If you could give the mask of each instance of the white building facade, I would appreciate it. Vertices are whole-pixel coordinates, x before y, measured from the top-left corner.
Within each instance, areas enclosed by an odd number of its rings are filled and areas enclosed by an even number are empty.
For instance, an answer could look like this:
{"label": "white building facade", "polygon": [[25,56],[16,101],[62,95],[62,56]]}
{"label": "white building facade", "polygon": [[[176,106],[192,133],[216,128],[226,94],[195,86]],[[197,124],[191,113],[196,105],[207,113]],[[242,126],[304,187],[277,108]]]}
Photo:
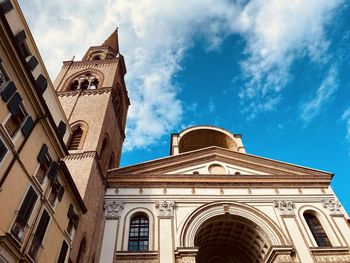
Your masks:
{"label": "white building facade", "polygon": [[350,242],[349,218],[330,186],[333,174],[252,155],[246,153],[240,136],[216,127],[204,126],[196,126],[184,130],[178,134],[172,134],[171,143],[171,156],[109,171],[108,184],[105,199],[105,217],[103,239],[100,262],[107,263],[115,262],[154,263],[219,263],[284,262],[350,262],[349,246]]}

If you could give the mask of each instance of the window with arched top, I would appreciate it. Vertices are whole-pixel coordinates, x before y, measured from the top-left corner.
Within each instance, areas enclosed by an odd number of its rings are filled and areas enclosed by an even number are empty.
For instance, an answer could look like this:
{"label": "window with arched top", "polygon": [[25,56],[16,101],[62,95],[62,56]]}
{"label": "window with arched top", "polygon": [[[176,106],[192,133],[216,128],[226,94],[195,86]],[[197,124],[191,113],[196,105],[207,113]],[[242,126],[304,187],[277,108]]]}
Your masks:
{"label": "window with arched top", "polygon": [[69,90],[80,90],[97,89],[100,83],[100,75],[99,77],[94,74],[90,73],[91,72],[87,72],[83,74],[82,74],[70,81]]}
{"label": "window with arched top", "polygon": [[332,246],[330,241],[324,229],[321,224],[321,223],[315,214],[309,211],[308,211],[304,213],[304,217],[307,224],[319,248],[320,247],[330,247]]}
{"label": "window with arched top", "polygon": [[81,148],[83,134],[84,132],[80,125],[77,125],[73,130],[72,136],[71,137],[68,149],[71,150],[76,150],[80,148]]}
{"label": "window with arched top", "polygon": [[131,218],[129,232],[128,250],[131,251],[147,251],[149,247],[149,222],[148,217],[143,213],[139,213],[141,214],[137,214]]}
{"label": "window with arched top", "polygon": [[99,81],[96,79],[94,79],[90,84],[89,90],[90,89],[97,89],[98,87]]}
{"label": "window with arched top", "polygon": [[97,55],[93,56],[92,60],[101,60],[101,56],[100,55]]}

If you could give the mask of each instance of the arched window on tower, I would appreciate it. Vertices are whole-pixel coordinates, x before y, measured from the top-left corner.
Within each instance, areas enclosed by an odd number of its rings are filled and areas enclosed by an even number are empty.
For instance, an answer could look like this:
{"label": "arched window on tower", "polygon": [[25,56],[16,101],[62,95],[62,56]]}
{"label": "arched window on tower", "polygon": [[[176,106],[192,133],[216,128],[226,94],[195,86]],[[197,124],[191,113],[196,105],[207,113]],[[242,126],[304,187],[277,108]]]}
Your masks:
{"label": "arched window on tower", "polygon": [[71,138],[68,149],[71,150],[76,150],[82,147],[81,143],[83,134],[83,130],[79,124],[78,126],[73,129],[72,137]]}
{"label": "arched window on tower", "polygon": [[80,85],[80,89],[85,90],[89,88],[89,82],[86,78],[85,81],[84,79]]}
{"label": "arched window on tower", "polygon": [[305,221],[306,221],[309,228],[319,248],[320,247],[330,247],[332,246],[330,241],[325,231],[316,215],[310,211],[306,211],[304,214]]}
{"label": "arched window on tower", "polygon": [[98,88],[98,84],[100,82],[96,79],[94,79],[91,83],[89,89],[97,89]]}
{"label": "arched window on tower", "polygon": [[128,250],[131,251],[147,251],[149,246],[149,221],[147,216],[143,213],[138,213],[131,218],[130,224],[129,235]]}
{"label": "arched window on tower", "polygon": [[79,84],[78,80],[76,80],[72,82],[70,88],[70,90],[75,90],[79,88]]}
{"label": "arched window on tower", "polygon": [[97,55],[93,56],[92,60],[101,60],[101,56],[100,55]]}

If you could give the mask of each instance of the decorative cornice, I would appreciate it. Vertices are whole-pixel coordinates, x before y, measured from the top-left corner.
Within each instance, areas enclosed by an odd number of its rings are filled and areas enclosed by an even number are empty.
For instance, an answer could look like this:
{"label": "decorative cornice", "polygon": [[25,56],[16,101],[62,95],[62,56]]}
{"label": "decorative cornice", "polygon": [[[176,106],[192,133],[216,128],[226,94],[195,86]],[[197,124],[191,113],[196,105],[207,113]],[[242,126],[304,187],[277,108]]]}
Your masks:
{"label": "decorative cornice", "polygon": [[177,155],[167,157],[147,162],[121,168],[117,169],[111,170],[110,175],[129,174],[154,173],[168,173],[183,168],[194,165],[216,160],[260,171],[268,174],[281,175],[289,174],[302,175],[319,175],[331,179],[333,175],[332,173],[322,171],[287,163],[270,159],[239,152],[232,151],[218,147],[214,146],[197,150]]}
{"label": "decorative cornice", "polygon": [[82,153],[72,153],[68,155],[62,159],[63,161],[70,160],[77,160],[87,158],[95,158],[93,157],[97,156],[97,152],[95,151],[86,151]]}
{"label": "decorative cornice", "polygon": [[124,208],[125,201],[107,200],[105,200],[104,207],[105,211],[105,215],[106,219],[115,219],[119,218],[121,212]]}
{"label": "decorative cornice", "polygon": [[342,216],[344,214],[341,211],[341,207],[342,207],[339,201],[338,200],[330,199],[324,199],[323,201],[322,199],[323,207],[325,208],[329,211],[330,215],[338,215]]}
{"label": "decorative cornice", "polygon": [[105,93],[109,93],[113,90],[112,89],[111,87],[104,87],[106,88],[102,88],[91,90],[83,90],[65,91],[60,91],[56,92],[57,96],[60,97],[66,97],[79,95],[83,96],[88,95],[100,95]]}
{"label": "decorative cornice", "polygon": [[295,204],[290,200],[280,200],[278,201],[274,201],[274,207],[277,208],[281,216],[293,216],[295,215],[294,208],[295,208]]}
{"label": "decorative cornice", "polygon": [[63,67],[69,67],[70,63],[71,64],[70,69],[77,68],[85,67],[83,66],[89,67],[93,66],[94,68],[98,67],[109,66],[115,64],[116,64],[119,62],[119,58],[114,58],[112,59],[95,60],[79,61],[74,61],[72,64],[72,61],[64,61],[63,63]]}
{"label": "decorative cornice", "polygon": [[156,210],[157,208],[158,216],[171,217],[174,215],[174,211],[175,203],[174,201],[157,201],[156,200],[155,205]]}
{"label": "decorative cornice", "polygon": [[172,187],[174,186],[182,188],[188,187],[192,188],[195,186],[196,188],[205,187],[213,187],[213,183],[217,187],[221,187],[240,188],[244,187],[251,188],[288,188],[317,188],[328,187],[330,183],[330,178],[325,178],[324,176],[300,175],[249,175],[242,175],[238,176],[234,175],[217,175],[201,174],[197,175],[193,174],[160,174],[147,173],[143,174],[125,174],[111,177],[109,173],[107,180],[110,187],[136,187],[140,188],[155,187]]}

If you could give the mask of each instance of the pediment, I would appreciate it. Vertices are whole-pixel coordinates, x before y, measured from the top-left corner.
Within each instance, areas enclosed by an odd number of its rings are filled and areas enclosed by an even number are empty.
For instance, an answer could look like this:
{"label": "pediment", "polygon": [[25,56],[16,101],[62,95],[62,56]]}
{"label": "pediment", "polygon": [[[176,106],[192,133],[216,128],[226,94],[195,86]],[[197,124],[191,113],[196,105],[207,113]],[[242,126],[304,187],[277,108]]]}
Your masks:
{"label": "pediment", "polygon": [[327,172],[274,160],[257,156],[239,152],[232,151],[217,147],[209,147],[203,149],[155,160],[121,168],[115,169],[109,171],[108,177],[112,177],[115,175],[125,175],[130,174],[134,175],[141,174],[161,174],[165,175],[169,174],[213,174],[222,175],[226,174],[235,175],[285,175],[314,175],[321,176],[323,175],[327,177],[332,176],[332,173]]}

